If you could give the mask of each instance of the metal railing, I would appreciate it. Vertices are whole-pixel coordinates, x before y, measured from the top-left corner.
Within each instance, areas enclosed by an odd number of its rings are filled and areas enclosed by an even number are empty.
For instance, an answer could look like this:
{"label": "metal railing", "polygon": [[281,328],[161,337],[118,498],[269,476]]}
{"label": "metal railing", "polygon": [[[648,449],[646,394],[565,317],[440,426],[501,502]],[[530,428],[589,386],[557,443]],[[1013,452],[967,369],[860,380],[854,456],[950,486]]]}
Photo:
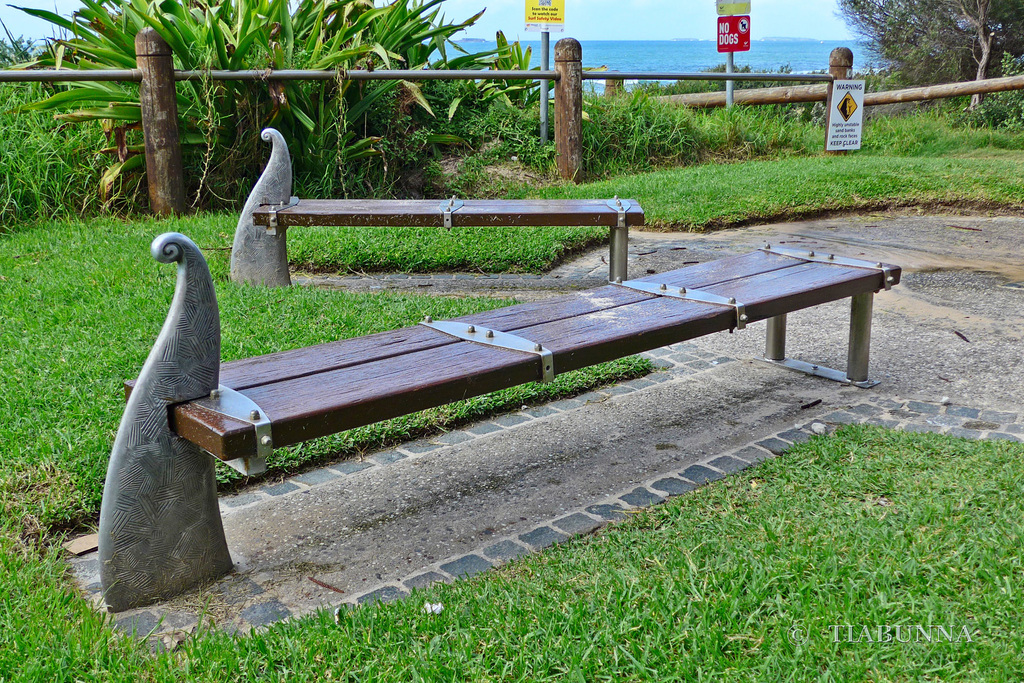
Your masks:
{"label": "metal railing", "polygon": [[705,72],[693,73],[668,73],[593,71],[583,73],[583,80],[660,80],[695,81],[699,80],[708,81],[759,81],[782,82],[832,82],[833,76],[826,74],[783,74],[761,73],[736,73],[730,74]]}
{"label": "metal railing", "polygon": [[[490,70],[237,70],[175,70],[173,80],[178,81],[321,81],[344,80],[358,81],[391,80],[425,81],[436,80],[560,80],[556,71]],[[144,79],[140,69],[108,70],[75,70],[71,69],[49,70],[0,70],[0,82],[99,82],[103,81],[140,82]]]}
{"label": "metal railing", "polygon": [[[237,70],[175,70],[174,81],[315,81],[348,80],[356,81],[395,80],[421,81],[438,80],[548,80],[558,82],[561,78],[557,71],[521,70]],[[806,82],[830,82],[834,79],[828,74],[783,74],[761,73],[725,74],[700,72],[660,73],[641,72],[585,71],[582,75],[583,80],[733,81]],[[0,82],[142,82],[143,76],[140,69],[107,70],[40,69],[36,70],[0,70]]]}

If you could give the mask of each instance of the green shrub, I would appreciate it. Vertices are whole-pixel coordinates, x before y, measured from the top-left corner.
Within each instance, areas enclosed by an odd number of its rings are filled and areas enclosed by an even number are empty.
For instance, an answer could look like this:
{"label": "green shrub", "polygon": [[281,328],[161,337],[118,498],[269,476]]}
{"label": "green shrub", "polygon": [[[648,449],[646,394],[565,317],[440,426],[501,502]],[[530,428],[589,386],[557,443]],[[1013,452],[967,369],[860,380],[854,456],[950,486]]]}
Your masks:
{"label": "green shrub", "polygon": [[588,118],[583,127],[584,166],[592,177],[628,172],[640,172],[668,166],[686,165],[714,159],[747,159],[778,153],[799,153],[821,147],[820,133],[801,115],[803,108],[793,110],[783,107],[738,107],[731,110],[695,110],[658,100],[644,91],[635,91],[624,97],[596,98],[586,103]]}
{"label": "green shrub", "polygon": [[[480,68],[493,61],[493,52],[469,54],[450,41],[453,34],[472,24],[480,15],[458,23],[448,23],[440,13],[440,0],[400,0],[379,8],[370,0],[301,1],[293,5],[284,0],[223,0],[215,5],[135,0],[82,0],[83,6],[68,20],[46,10],[24,10],[68,32],[71,37],[52,42],[34,64],[45,67],[74,65],[78,69],[135,68],[134,37],[144,27],[153,27],[172,47],[176,67],[185,70],[228,69],[318,69],[342,71],[356,69]],[[340,78],[326,81],[261,83],[192,81],[178,85],[179,128],[187,154],[189,186],[198,208],[240,199],[267,155],[257,135],[264,126],[274,126],[289,140],[301,186],[320,196],[346,194],[367,175],[367,165],[386,181],[389,160],[371,163],[382,154],[378,130],[391,127],[391,119],[417,107],[433,113],[418,84],[404,81],[356,82]],[[138,85],[127,83],[73,83],[25,110],[60,111],[59,118],[70,123],[101,121],[111,141],[99,151],[113,158],[100,181],[101,195],[112,196],[119,175],[143,168]]]}
{"label": "green shrub", "polygon": [[27,61],[32,58],[34,51],[32,42],[22,36],[16,38],[6,31],[6,28],[1,21],[0,25],[8,36],[9,43],[0,38],[0,68],[6,68],[15,64]]}
{"label": "green shrub", "polygon": [[[0,233],[8,231],[21,222],[40,217],[64,217],[99,212],[102,202],[94,188],[105,161],[94,151],[104,145],[105,139],[100,125],[94,122],[83,126],[68,126],[55,120],[51,114],[39,112],[16,114],[12,111],[29,102],[38,100],[53,92],[51,87],[40,84],[0,83],[0,212]],[[125,186],[124,195],[131,196],[133,188]]]}
{"label": "green shrub", "polygon": [[[965,112],[963,116],[964,121],[971,125],[999,128],[1015,131],[1024,131],[1024,90],[1011,91],[987,95],[974,110]],[[1008,54],[1004,54],[1001,67],[1004,76],[1016,76],[1024,74],[1024,58],[1014,58]]]}

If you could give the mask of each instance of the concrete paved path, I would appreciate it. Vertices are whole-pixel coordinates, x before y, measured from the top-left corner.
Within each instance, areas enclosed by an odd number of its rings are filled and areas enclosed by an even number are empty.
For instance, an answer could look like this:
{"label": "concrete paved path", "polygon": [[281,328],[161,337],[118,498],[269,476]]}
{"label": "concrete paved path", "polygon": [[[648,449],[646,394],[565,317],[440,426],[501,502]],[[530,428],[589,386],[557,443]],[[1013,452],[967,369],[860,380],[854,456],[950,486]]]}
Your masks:
{"label": "concrete paved path", "polygon": [[[766,241],[905,265],[903,284],[876,297],[871,374],[883,383],[872,390],[855,389],[757,362],[764,343],[764,322],[651,353],[661,370],[654,375],[569,400],[525,410],[355,461],[342,462],[225,498],[222,502],[227,537],[238,571],[212,587],[169,604],[119,615],[120,626],[146,633],[156,626],[169,645],[195,627],[196,615],[203,607],[223,628],[243,629],[342,603],[401,598],[417,587],[470,575],[620,517],[626,509],[655,503],[783,452],[789,443],[809,438],[809,425],[866,421],[899,428],[950,433],[970,438],[1024,439],[1024,322],[1024,218],[868,216],[729,230],[709,235],[638,233],[633,236],[630,277],[671,269],[686,261],[705,261],[759,247]],[[789,356],[841,368],[845,362],[848,304],[840,302],[789,316]],[[602,266],[603,248],[563,267],[563,278],[541,278],[514,291],[521,298],[546,296],[592,278]],[[85,590],[98,600],[95,558],[85,556],[72,562]],[[439,294],[463,293],[469,278],[435,282]],[[411,287],[405,279],[376,279],[356,287]],[[499,280],[492,293],[511,291]]]}

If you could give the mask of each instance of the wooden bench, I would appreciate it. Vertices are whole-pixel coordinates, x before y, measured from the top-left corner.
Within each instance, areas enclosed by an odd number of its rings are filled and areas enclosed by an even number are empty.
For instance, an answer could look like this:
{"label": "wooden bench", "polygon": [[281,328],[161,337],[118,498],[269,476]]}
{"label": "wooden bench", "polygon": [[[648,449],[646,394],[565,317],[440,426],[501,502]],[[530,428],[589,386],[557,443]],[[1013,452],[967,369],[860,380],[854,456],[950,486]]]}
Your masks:
{"label": "wooden bench", "polygon": [[[130,394],[111,455],[100,516],[101,577],[107,604],[117,611],[167,598],[227,572],[232,565],[219,516],[212,454],[246,474],[261,472],[272,449],[530,381],[547,381],[559,373],[768,319],[767,359],[834,379],[869,387],[867,371],[873,293],[900,282],[899,267],[811,253],[772,248],[537,302],[466,316],[453,321],[427,320],[413,327],[221,364],[219,312],[207,265],[198,248],[185,236],[171,232],[155,239],[151,252],[160,262],[179,264],[176,290],[168,318]],[[845,297],[852,297],[849,358],[846,373],[785,359],[785,314]]]}
{"label": "wooden bench", "polygon": [[609,228],[609,281],[625,280],[629,227],[644,225],[644,212],[635,200],[618,198],[579,200],[480,200],[451,198],[446,200],[348,200],[302,199],[292,196],[292,170],[286,143],[278,131],[268,128],[262,132],[263,139],[272,142],[272,152],[266,168],[254,187],[242,211],[236,231],[231,256],[231,279],[240,283],[286,286],[291,285],[287,254],[287,229],[296,227],[329,226],[438,227],[552,226],[596,226]]}

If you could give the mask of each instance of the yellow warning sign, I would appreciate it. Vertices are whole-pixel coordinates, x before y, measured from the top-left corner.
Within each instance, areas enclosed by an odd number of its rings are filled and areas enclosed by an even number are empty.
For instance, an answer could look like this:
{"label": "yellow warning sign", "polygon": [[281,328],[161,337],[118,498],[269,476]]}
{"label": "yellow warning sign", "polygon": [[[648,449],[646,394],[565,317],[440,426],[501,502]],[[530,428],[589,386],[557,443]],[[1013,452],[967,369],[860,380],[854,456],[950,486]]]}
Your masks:
{"label": "yellow warning sign", "polygon": [[856,102],[851,94],[848,91],[837,106],[838,111],[843,117],[845,121],[849,121],[858,108]]}
{"label": "yellow warning sign", "polygon": [[563,31],[565,21],[565,0],[526,0],[525,13],[526,31]]}

